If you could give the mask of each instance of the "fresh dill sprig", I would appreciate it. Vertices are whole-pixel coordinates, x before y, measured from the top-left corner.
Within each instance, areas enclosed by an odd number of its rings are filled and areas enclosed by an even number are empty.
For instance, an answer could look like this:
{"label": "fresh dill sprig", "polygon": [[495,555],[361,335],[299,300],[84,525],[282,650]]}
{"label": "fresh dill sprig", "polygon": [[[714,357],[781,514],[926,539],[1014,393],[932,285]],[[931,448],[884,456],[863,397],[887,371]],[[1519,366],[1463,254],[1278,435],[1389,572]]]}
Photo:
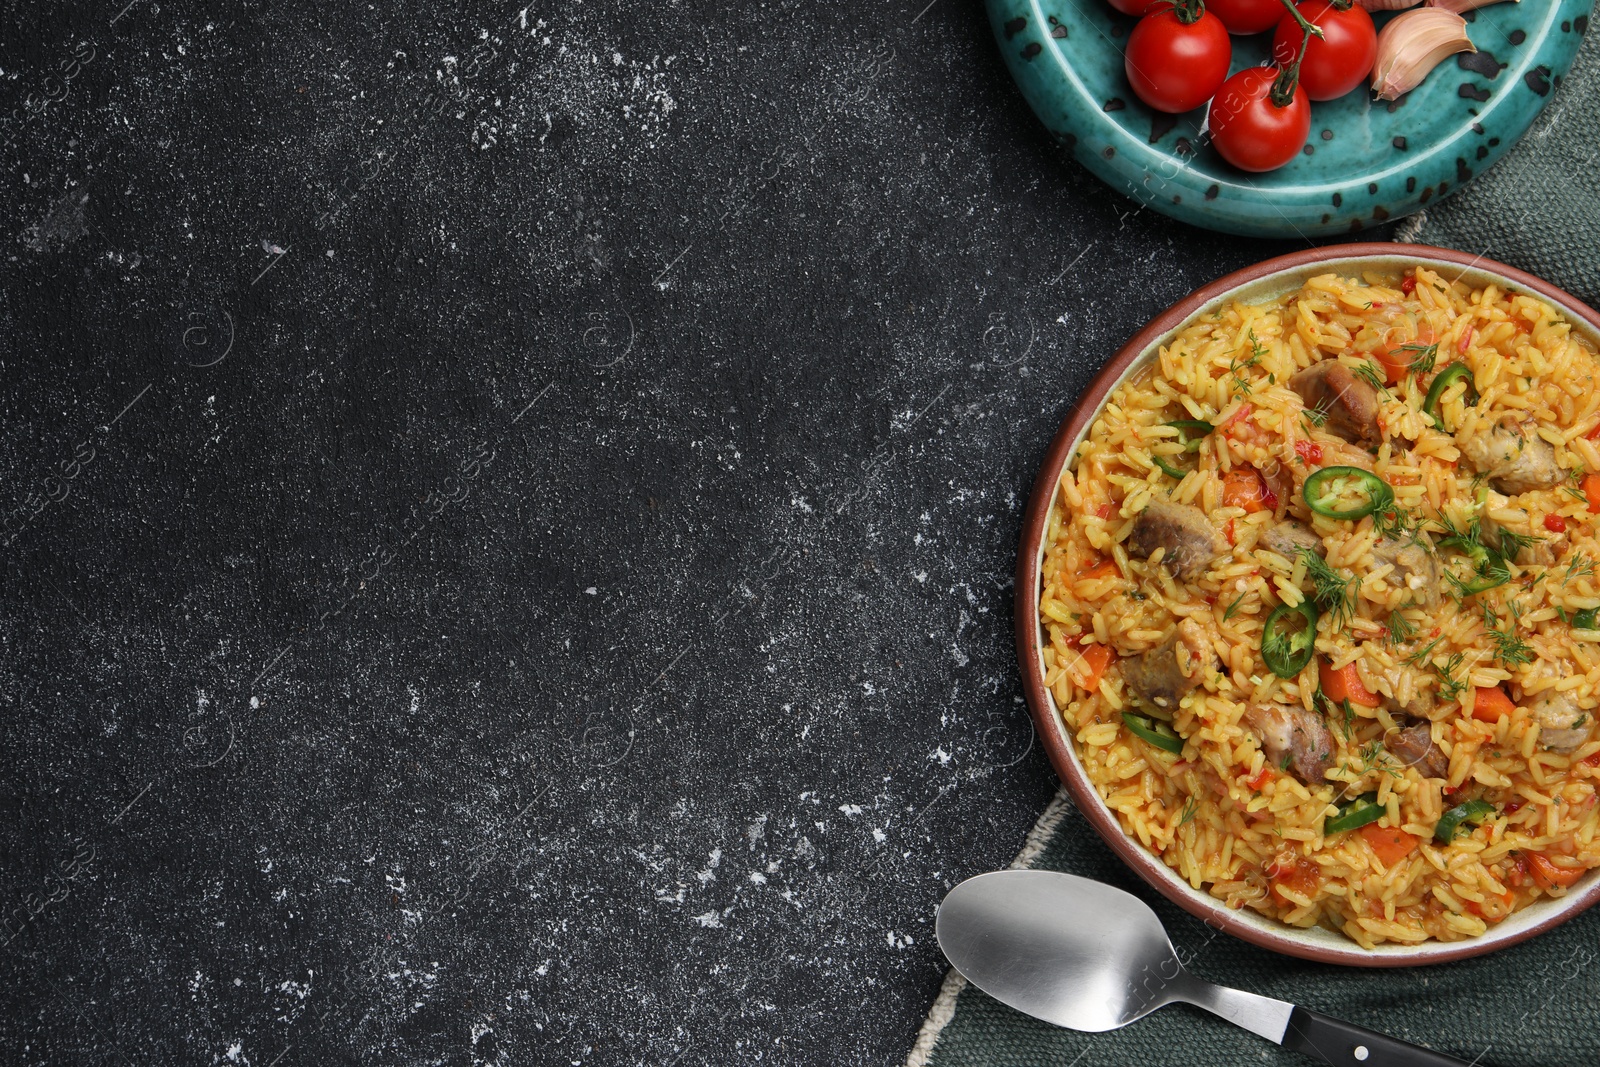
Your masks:
{"label": "fresh dill sprig", "polygon": [[1415,353],[1407,369],[1412,373],[1421,376],[1431,373],[1436,365],[1438,347],[1437,343],[1426,346],[1414,343],[1401,346],[1401,350]]}
{"label": "fresh dill sprig", "polygon": [[1196,817],[1198,810],[1196,799],[1192,795],[1188,797],[1182,810],[1181,817],[1178,824],[1180,827],[1187,824]]}
{"label": "fresh dill sprig", "polygon": [[1237,599],[1226,609],[1223,617],[1224,621],[1230,621],[1235,615],[1246,597],[1247,593],[1241,593]]}
{"label": "fresh dill sprig", "polygon": [[1385,395],[1390,395],[1387,385],[1384,379],[1378,372],[1376,364],[1371,361],[1363,361],[1354,371],[1355,375],[1373,387],[1373,389]]}
{"label": "fresh dill sprig", "polygon": [[1561,486],[1561,490],[1578,500],[1587,503],[1588,498],[1581,488],[1581,480],[1585,472],[1585,467],[1581,464],[1570,472],[1567,482]]}
{"label": "fresh dill sprig", "polygon": [[1521,611],[1515,601],[1507,601],[1508,616],[1502,628],[1500,616],[1491,604],[1484,603],[1482,609],[1484,629],[1496,645],[1496,657],[1504,666],[1509,667],[1530,663],[1534,660],[1533,650],[1517,633]]}
{"label": "fresh dill sprig", "polygon": [[1268,351],[1256,336],[1252,327],[1247,332],[1247,337],[1251,344],[1251,353],[1249,357],[1241,360],[1236,354],[1231,361],[1228,369],[1233,379],[1234,393],[1239,396],[1250,397],[1253,388],[1244,373],[1258,364]]}
{"label": "fresh dill sprig", "polygon": [[1402,614],[1402,609],[1398,608],[1390,611],[1387,622],[1387,632],[1386,643],[1391,647],[1409,643],[1415,636],[1417,632],[1417,626]]}
{"label": "fresh dill sprig", "polygon": [[1585,553],[1579,552],[1570,561],[1562,579],[1563,587],[1575,578],[1582,577],[1592,577],[1595,573],[1595,564]]}
{"label": "fresh dill sprig", "polygon": [[1357,578],[1341,576],[1321,557],[1309,549],[1301,548],[1298,553],[1304,561],[1307,573],[1313,583],[1313,599],[1319,608],[1331,617],[1333,629],[1338,630],[1346,626],[1354,612],[1354,591],[1357,585]]}
{"label": "fresh dill sprig", "polygon": [[1542,542],[1544,539],[1535,535],[1518,533],[1513,531],[1502,529],[1499,533],[1499,543],[1498,550],[1501,558],[1510,561],[1515,561],[1522,551]]}
{"label": "fresh dill sprig", "polygon": [[1413,666],[1424,666],[1431,665],[1432,654],[1437,647],[1444,640],[1442,636],[1437,638],[1407,658],[1406,662]]}
{"label": "fresh dill sprig", "polygon": [[1361,754],[1364,773],[1376,770],[1385,772],[1398,779],[1403,775],[1397,762],[1384,746],[1381,739],[1374,739],[1363,747]]}
{"label": "fresh dill sprig", "polygon": [[1465,661],[1465,652],[1457,651],[1448,657],[1443,667],[1437,668],[1440,675],[1440,683],[1439,698],[1447,703],[1458,698],[1470,685],[1470,677],[1457,674]]}
{"label": "fresh dill sprig", "polygon": [[1373,529],[1381,537],[1400,539],[1420,529],[1421,523],[1410,511],[1396,504],[1392,490],[1385,486],[1383,492],[1375,496],[1376,509],[1373,513]]}
{"label": "fresh dill sprig", "polygon": [[1320,404],[1316,407],[1302,410],[1302,414],[1310,427],[1319,428],[1325,424],[1331,410],[1331,405]]}

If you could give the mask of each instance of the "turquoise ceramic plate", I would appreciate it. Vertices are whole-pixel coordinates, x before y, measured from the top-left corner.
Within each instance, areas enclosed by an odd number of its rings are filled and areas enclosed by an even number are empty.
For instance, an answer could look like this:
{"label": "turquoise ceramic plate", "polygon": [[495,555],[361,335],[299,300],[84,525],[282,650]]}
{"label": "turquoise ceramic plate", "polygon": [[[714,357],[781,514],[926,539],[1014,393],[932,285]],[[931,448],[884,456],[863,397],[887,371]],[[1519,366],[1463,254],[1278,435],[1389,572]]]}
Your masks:
{"label": "turquoise ceramic plate", "polygon": [[[1046,127],[1104,182],[1133,199],[1180,220],[1216,230],[1263,237],[1310,237],[1349,233],[1409,214],[1449,194],[1494,163],[1522,135],[1559,85],[1587,28],[1591,0],[1525,0],[1482,8],[1466,17],[1478,54],[1453,57],[1438,65],[1423,85],[1396,102],[1376,102],[1362,89],[1331,102],[1313,103],[1310,141],[1300,157],[1273,173],[1247,174],[1228,165],[1203,138],[1204,108],[1178,117],[1155,113],[1133,96],[1123,73],[1123,46],[1134,20],[1116,13],[1104,0],[988,0],[989,17],[1006,61],[1024,95]],[[1267,57],[1269,34],[1234,39],[1233,70],[1260,64]]]}

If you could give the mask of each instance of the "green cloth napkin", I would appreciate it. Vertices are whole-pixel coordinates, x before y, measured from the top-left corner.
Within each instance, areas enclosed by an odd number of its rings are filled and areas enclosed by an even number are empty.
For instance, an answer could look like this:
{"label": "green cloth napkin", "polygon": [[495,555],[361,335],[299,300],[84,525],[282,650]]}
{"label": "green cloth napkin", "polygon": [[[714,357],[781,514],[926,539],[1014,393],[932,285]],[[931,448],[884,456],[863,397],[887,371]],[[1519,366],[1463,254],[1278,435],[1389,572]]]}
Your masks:
{"label": "green cloth napkin", "polygon": [[1453,248],[1486,255],[1539,276],[1592,305],[1600,305],[1600,35],[1587,35],[1570,71],[1524,139],[1495,166],[1437,206],[1402,221],[1395,229],[1396,239]]}
{"label": "green cloth napkin", "polygon": [[[1270,953],[1212,929],[1150,890],[1109,849],[1061,791],[1041,818],[1014,866],[1072,872],[1123,888],[1146,900],[1160,916],[1181,959],[1198,977],[1299,1004],[1488,1067],[1572,1067],[1600,1063],[1600,907],[1521,945],[1470,960],[1415,969],[1371,970],[1316,964]],[[907,1067],[1083,1067],[1103,1065],[1168,1065],[1309,1064],[1313,1062],[1197,1009],[1172,1004],[1121,1030],[1088,1035],[1044,1024],[998,1003],[951,972],[908,1060]]]}

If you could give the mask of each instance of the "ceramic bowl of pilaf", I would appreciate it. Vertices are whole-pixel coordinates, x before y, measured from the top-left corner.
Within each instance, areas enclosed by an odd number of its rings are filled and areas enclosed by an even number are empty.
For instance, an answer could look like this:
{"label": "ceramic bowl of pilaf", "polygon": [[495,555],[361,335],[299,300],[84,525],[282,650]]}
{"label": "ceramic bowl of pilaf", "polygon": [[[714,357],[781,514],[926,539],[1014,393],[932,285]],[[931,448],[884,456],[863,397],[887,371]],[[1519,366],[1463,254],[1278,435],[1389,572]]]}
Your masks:
{"label": "ceramic bowl of pilaf", "polygon": [[1054,765],[1088,821],[1152,886],[1194,914],[1251,942],[1304,958],[1366,966],[1402,966],[1466,957],[1518,942],[1574,916],[1600,898],[1600,397],[1600,314],[1550,284],[1483,258],[1419,245],[1331,246],[1269,261],[1196,291],[1146,327],[1110,360],[1063,425],[1049,452],[1027,512],[1018,569],[1017,632],[1026,696]]}

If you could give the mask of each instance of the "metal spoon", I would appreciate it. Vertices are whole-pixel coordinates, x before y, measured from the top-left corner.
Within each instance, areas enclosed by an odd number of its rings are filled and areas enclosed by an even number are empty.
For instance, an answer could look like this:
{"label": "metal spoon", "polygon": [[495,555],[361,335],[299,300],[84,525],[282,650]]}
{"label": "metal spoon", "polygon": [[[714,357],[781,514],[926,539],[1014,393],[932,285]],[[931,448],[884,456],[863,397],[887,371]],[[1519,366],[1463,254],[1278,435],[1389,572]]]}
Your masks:
{"label": "metal spoon", "polygon": [[1185,972],[1156,913],[1132,894],[1089,879],[1057,872],[1013,870],[979,875],[956,886],[943,900],[936,922],[936,939],[951,964],[971,983],[1006,1005],[1058,1026],[1094,1033],[1120,1028],[1173,1001],[1196,1005],[1267,1039],[1330,1064],[1367,1067],[1470,1067],[1462,1061],[1278,1000],[1205,982]]}

